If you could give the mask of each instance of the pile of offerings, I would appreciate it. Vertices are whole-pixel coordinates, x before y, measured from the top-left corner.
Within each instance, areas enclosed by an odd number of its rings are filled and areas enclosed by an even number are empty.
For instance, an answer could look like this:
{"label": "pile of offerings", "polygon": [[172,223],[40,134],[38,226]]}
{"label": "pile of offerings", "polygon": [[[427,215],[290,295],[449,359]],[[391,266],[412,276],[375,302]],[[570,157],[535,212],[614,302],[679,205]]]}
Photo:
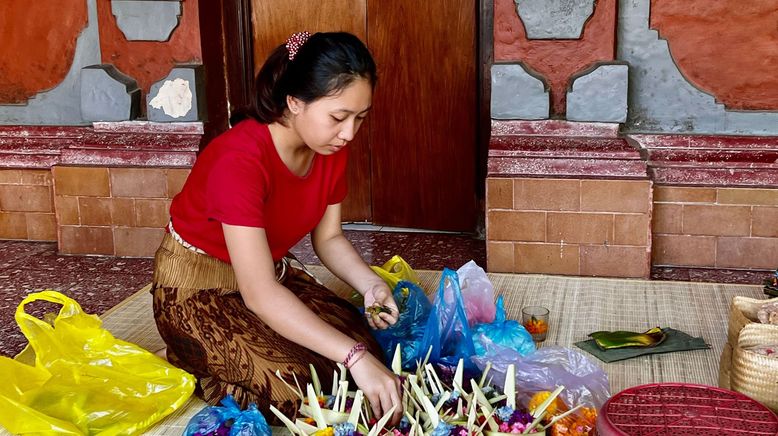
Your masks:
{"label": "pile of offerings", "polygon": [[297,394],[301,403],[300,416],[288,417],[272,406],[271,411],[295,435],[334,435],[338,436],[357,435],[375,436],[382,435],[492,435],[513,434],[536,435],[591,435],[595,428],[596,410],[579,405],[571,408],[558,396],[565,389],[561,385],[551,392],[545,391],[534,393],[527,408],[518,405],[514,365],[508,366],[504,387],[500,388],[490,385],[488,368],[476,379],[464,380],[464,363],[461,359],[450,380],[442,381],[433,365],[425,361],[420,361],[414,373],[401,372],[401,358],[398,351],[393,359],[392,370],[401,378],[403,390],[402,402],[403,416],[399,424],[393,427],[386,426],[395,409],[387,410],[383,417],[373,417],[368,401],[360,390],[350,391],[345,367],[339,365],[340,374],[334,378],[330,394],[326,394],[321,388],[315,368],[311,367],[312,383],[307,385],[305,392],[299,386],[286,385]]}

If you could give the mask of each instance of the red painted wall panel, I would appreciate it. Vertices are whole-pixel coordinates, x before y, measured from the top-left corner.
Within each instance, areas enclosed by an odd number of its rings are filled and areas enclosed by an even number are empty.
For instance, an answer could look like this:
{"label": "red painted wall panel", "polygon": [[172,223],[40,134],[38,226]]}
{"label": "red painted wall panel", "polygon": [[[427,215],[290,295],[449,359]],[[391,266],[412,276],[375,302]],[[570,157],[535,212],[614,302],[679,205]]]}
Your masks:
{"label": "red painted wall panel", "polygon": [[514,0],[494,0],[494,62],[521,61],[544,77],[551,88],[552,114],[559,117],[565,113],[566,91],[572,75],[585,69],[598,61],[611,61],[615,58],[616,0],[598,0],[593,14],[585,25],[581,38],[577,40],[528,40],[524,27],[516,11]]}
{"label": "red painted wall panel", "polygon": [[754,110],[778,110],[778,17],[778,3],[774,0],[687,0],[682,2],[675,0],[651,0],[651,28],[658,30],[660,36],[668,41],[672,57],[687,80],[703,90],[713,95],[729,109]]}
{"label": "red painted wall panel", "polygon": [[85,0],[58,0],[55,8],[47,1],[32,2],[21,0],[2,0],[0,4],[0,80],[0,104],[23,103],[29,98],[40,92],[53,88],[63,80],[69,70],[73,60],[77,37],[87,24],[87,6]]}
{"label": "red painted wall panel", "polygon": [[199,13],[197,0],[183,0],[182,5],[182,12],[178,26],[173,32],[169,40],[164,42],[148,41],[128,41],[116,24],[116,18],[112,15],[110,0],[98,0],[98,9],[102,62],[115,65],[122,72],[136,80],[144,96],[143,100],[151,85],[167,76],[171,68],[177,64],[193,63],[202,64],[199,22]]}

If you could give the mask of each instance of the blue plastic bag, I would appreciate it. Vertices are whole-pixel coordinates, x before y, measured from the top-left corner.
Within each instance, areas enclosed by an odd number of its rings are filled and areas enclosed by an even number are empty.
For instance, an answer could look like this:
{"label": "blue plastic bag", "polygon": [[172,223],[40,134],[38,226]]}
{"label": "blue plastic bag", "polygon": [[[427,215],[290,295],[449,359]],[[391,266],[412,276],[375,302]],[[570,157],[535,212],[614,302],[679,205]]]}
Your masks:
{"label": "blue plastic bag", "polygon": [[184,436],[263,436],[272,434],[269,426],[264,417],[255,404],[251,403],[247,409],[242,411],[231,395],[227,394],[221,401],[222,406],[207,406],[191,418],[184,432]]}
{"label": "blue plastic bag", "polygon": [[428,322],[421,349],[423,353],[422,360],[431,346],[430,362],[452,366],[456,366],[459,360],[463,358],[466,369],[474,369],[475,365],[469,359],[476,354],[471,331],[466,313],[458,276],[455,271],[445,268],[442,274],[438,289]]}
{"label": "blue plastic bag", "polygon": [[494,321],[490,323],[480,323],[472,327],[473,340],[476,356],[483,356],[487,354],[486,341],[516,351],[519,355],[524,356],[535,351],[536,347],[531,335],[517,320],[506,320],[503,298],[502,295],[498,297],[496,307],[496,315]]}
{"label": "blue plastic bag", "polygon": [[402,361],[402,367],[407,370],[415,369],[416,359],[423,359],[427,351],[426,347],[421,347],[432,306],[423,289],[416,284],[408,281],[399,281],[392,292],[400,313],[397,322],[386,329],[372,330],[375,338],[383,350],[387,359],[387,364],[391,364],[397,344],[401,345]]}

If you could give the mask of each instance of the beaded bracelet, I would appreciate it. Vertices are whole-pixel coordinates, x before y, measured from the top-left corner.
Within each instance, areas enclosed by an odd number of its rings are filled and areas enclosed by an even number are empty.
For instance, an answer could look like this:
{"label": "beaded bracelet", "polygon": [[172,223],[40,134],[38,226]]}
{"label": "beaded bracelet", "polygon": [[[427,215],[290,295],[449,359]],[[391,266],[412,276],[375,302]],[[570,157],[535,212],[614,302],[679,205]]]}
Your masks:
{"label": "beaded bracelet", "polygon": [[349,368],[352,364],[356,362],[356,360],[352,361],[352,360],[359,352],[368,350],[365,344],[361,342],[357,342],[350,350],[345,358],[342,363],[344,367]]}

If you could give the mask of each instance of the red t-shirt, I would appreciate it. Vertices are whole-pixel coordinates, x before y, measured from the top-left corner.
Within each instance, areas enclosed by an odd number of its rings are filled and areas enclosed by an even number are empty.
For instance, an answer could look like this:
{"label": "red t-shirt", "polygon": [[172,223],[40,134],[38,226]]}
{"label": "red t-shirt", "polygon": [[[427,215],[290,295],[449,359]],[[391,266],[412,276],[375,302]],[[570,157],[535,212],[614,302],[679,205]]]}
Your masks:
{"label": "red t-shirt", "polygon": [[292,173],[278,155],[267,126],[250,118],[238,124],[212,141],[199,156],[181,192],[173,199],[170,211],[174,229],[185,241],[226,262],[230,262],[221,224],[226,224],[264,228],[274,261],[278,261],[301,239],[319,223],[328,205],[340,203],[347,194],[346,175],[347,149],[328,156],[315,154],[308,175],[301,177]]}

